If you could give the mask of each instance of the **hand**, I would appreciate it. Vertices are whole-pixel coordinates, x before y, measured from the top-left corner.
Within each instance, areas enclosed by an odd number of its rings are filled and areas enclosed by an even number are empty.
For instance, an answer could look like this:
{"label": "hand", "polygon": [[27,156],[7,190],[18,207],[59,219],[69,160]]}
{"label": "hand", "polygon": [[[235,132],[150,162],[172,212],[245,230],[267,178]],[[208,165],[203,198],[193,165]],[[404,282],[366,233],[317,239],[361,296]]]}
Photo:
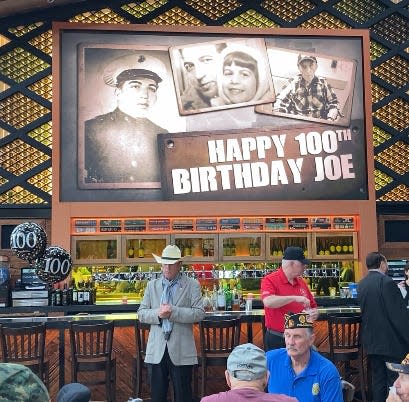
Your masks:
{"label": "hand", "polygon": [[161,304],[159,309],[158,316],[159,318],[163,319],[167,319],[170,317],[172,310],[172,306],[169,304]]}
{"label": "hand", "polygon": [[309,318],[308,316],[309,321],[314,321],[318,318],[319,314],[319,313],[317,308],[311,308],[303,310],[308,314]]}

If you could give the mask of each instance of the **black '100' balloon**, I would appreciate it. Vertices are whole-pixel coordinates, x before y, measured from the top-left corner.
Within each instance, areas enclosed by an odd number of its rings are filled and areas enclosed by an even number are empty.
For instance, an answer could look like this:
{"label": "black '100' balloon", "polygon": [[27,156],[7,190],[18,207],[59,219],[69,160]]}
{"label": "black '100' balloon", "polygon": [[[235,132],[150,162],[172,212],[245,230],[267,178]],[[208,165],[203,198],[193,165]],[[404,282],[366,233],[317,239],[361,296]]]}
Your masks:
{"label": "black '100' balloon", "polygon": [[49,284],[53,284],[61,281],[68,277],[71,271],[72,265],[72,260],[70,254],[64,249],[58,246],[50,246],[45,249],[43,254],[36,260],[35,265],[36,273],[39,278]]}
{"label": "black '100' balloon", "polygon": [[40,256],[46,248],[47,238],[45,231],[40,225],[32,222],[26,222],[16,226],[13,230],[10,237],[10,248],[16,255],[18,257],[24,260],[28,260],[30,263]]}

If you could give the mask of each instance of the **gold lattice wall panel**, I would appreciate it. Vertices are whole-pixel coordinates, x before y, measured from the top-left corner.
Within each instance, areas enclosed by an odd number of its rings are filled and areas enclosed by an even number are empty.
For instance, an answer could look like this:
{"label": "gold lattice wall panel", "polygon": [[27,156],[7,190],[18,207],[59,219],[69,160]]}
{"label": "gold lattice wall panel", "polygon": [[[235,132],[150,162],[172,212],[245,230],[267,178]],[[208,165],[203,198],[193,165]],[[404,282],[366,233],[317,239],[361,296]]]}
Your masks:
{"label": "gold lattice wall panel", "polygon": [[1,167],[16,176],[18,176],[32,169],[41,163],[50,159],[50,157],[28,144],[18,139],[6,145],[2,148],[3,154],[1,161]]}
{"label": "gold lattice wall panel", "polygon": [[19,83],[51,66],[49,64],[24,49],[18,47],[0,56],[0,72],[9,78]]}
{"label": "gold lattice wall panel", "polygon": [[254,10],[248,10],[248,11],[236,17],[224,25],[229,27],[251,27],[255,26],[259,28],[276,28],[280,26],[266,17],[259,13]]}
{"label": "gold lattice wall panel", "polygon": [[49,204],[45,200],[38,196],[21,187],[22,186],[17,186],[12,189],[0,195],[0,203],[3,204],[15,205],[24,204]]}
{"label": "gold lattice wall panel", "polygon": [[0,119],[17,129],[19,129],[25,126],[50,112],[50,110],[20,93],[16,93],[0,102]]}
{"label": "gold lattice wall panel", "polygon": [[402,184],[380,197],[379,200],[383,201],[394,202],[398,201],[407,202],[409,201],[409,187],[403,184]]}
{"label": "gold lattice wall panel", "polygon": [[40,126],[29,132],[28,133],[27,135],[32,138],[46,146],[50,148],[52,148],[52,122],[50,121]]}
{"label": "gold lattice wall panel", "polygon": [[151,20],[149,24],[160,25],[173,25],[196,26],[204,26],[205,24],[195,17],[178,7],[175,7],[167,11],[161,15]]}
{"label": "gold lattice wall panel", "polygon": [[386,47],[385,47],[379,43],[373,40],[371,40],[370,43],[370,57],[371,61],[373,61],[377,59],[388,51]]}
{"label": "gold lattice wall panel", "polygon": [[402,16],[398,14],[392,14],[379,22],[372,26],[371,30],[388,41],[392,44],[397,45],[403,43],[409,39],[409,21]]}
{"label": "gold lattice wall panel", "polygon": [[127,4],[121,7],[123,10],[136,18],[141,18],[167,3],[167,0],[160,0],[158,1],[154,1],[144,2],[140,4],[132,3]]}
{"label": "gold lattice wall panel", "polygon": [[300,28],[319,29],[341,29],[352,28],[348,24],[344,22],[332,15],[327,12],[323,12],[319,14],[306,21],[300,24]]}
{"label": "gold lattice wall panel", "polygon": [[376,147],[384,142],[389,140],[392,136],[388,133],[380,128],[376,126],[373,126],[373,145]]}
{"label": "gold lattice wall panel", "polygon": [[44,24],[41,22],[36,22],[38,23],[31,24],[24,26],[20,26],[9,28],[9,30],[8,31],[17,37],[20,37],[42,26]]}
{"label": "gold lattice wall panel", "polygon": [[335,5],[334,8],[345,15],[359,23],[363,23],[369,20],[378,14],[385,10],[385,7],[376,1],[370,0],[342,0]]}
{"label": "gold lattice wall panel", "polygon": [[41,172],[27,180],[27,182],[33,185],[41,190],[50,194],[51,196],[52,192],[52,169],[50,168]]}
{"label": "gold lattice wall panel", "polygon": [[384,80],[390,84],[399,88],[408,83],[409,79],[409,62],[401,57],[399,56],[395,56],[390,59],[376,67],[372,71],[375,75]]}
{"label": "gold lattice wall panel", "polygon": [[393,182],[393,179],[389,176],[383,172],[377,169],[376,168],[374,172],[375,180],[375,186],[376,190],[380,190],[381,189],[387,185]]}
{"label": "gold lattice wall panel", "polygon": [[187,0],[186,3],[209,18],[215,20],[221,17],[238,8],[242,4],[238,1],[234,0]]}
{"label": "gold lattice wall panel", "polygon": [[98,23],[125,24],[129,24],[129,21],[122,17],[117,14],[110,9],[106,8],[98,11],[92,11],[80,14],[70,19],[70,22],[93,23]]}
{"label": "gold lattice wall panel", "polygon": [[388,148],[383,151],[379,153],[375,156],[375,160],[381,163],[398,174],[402,175],[406,174],[409,170],[409,145],[402,141],[398,141]]}
{"label": "gold lattice wall panel", "polygon": [[395,128],[400,131],[409,128],[409,118],[408,120],[409,112],[409,103],[405,101],[401,98],[399,98],[392,101],[388,104],[374,112],[373,116],[381,120],[390,126]]}
{"label": "gold lattice wall panel", "polygon": [[52,99],[52,79],[51,75],[40,80],[29,86],[27,87],[31,90],[40,96],[50,101],[51,103]]}
{"label": "gold lattice wall panel", "polygon": [[376,83],[372,82],[371,86],[372,102],[375,103],[379,102],[381,100],[385,97],[390,94],[390,92]]}
{"label": "gold lattice wall panel", "polygon": [[47,54],[51,56],[52,52],[52,31],[50,30],[46,32],[45,32],[38,36],[30,40],[29,43],[36,48]]}
{"label": "gold lattice wall panel", "polygon": [[286,21],[292,21],[298,18],[304,14],[314,9],[314,5],[308,1],[302,0],[295,0],[291,1],[285,0],[268,0],[261,3],[261,5],[268,11],[278,16],[282,19]]}

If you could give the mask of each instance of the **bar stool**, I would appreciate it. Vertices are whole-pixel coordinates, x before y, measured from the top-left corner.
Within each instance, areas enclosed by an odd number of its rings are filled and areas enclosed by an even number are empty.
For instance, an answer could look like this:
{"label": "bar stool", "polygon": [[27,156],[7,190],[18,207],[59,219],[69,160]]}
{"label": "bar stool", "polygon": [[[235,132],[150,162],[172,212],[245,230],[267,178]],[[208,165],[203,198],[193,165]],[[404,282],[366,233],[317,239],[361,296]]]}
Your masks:
{"label": "bar stool", "polygon": [[[329,352],[321,352],[321,354],[328,358],[334,363],[339,363],[343,366],[342,375],[343,379],[347,381],[351,381],[351,376],[358,373],[362,401],[366,402],[366,397],[364,375],[364,369],[362,349],[361,338],[361,315],[337,314],[329,315],[327,320],[328,324],[329,344]],[[353,360],[357,362],[357,368],[350,365]]]}
{"label": "bar stool", "polygon": [[[225,316],[219,317],[209,317],[199,322],[200,346],[200,351],[198,356],[201,385],[201,397],[206,396],[206,380],[211,378],[214,381],[217,377],[213,374],[208,377],[208,367],[213,366],[222,366],[224,371],[227,365],[227,358],[232,351],[240,342],[240,337],[241,321],[240,317],[234,316],[229,317]],[[225,379],[224,374],[223,377],[218,377]]]}
{"label": "bar stool", "polygon": [[[146,351],[147,344],[150,328],[150,324],[143,323],[136,319],[134,327],[135,331],[136,351],[136,355],[133,359],[133,372],[132,376],[133,388],[133,393],[134,397],[140,397],[143,373],[144,367],[147,372],[144,362]],[[148,379],[148,376],[145,377]]]}
{"label": "bar stool", "polygon": [[107,400],[109,402],[115,402],[116,378],[116,361],[112,354],[112,350],[114,327],[114,321],[85,321],[80,323],[70,322],[70,327],[69,331],[70,335],[72,374],[72,382],[78,382],[78,373],[104,372],[104,379],[96,380],[85,378],[80,382],[87,385],[94,385],[105,384]]}
{"label": "bar stool", "polygon": [[38,323],[31,325],[27,323],[12,323],[0,325],[0,338],[2,353],[2,362],[18,363],[28,367],[43,381],[48,389],[49,384],[49,364],[45,357],[45,347],[46,327],[45,323]]}

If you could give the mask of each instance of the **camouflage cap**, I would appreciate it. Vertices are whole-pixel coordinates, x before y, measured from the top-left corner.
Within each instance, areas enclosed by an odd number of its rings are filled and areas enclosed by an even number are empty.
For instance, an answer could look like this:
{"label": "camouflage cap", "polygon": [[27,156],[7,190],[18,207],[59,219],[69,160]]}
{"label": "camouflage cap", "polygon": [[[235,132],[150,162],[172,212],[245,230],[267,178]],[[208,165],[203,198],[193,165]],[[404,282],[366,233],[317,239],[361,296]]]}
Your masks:
{"label": "camouflage cap", "polygon": [[8,402],[12,401],[27,402],[49,402],[50,398],[47,389],[41,380],[27,367],[23,365],[10,363],[0,363],[0,402]]}

